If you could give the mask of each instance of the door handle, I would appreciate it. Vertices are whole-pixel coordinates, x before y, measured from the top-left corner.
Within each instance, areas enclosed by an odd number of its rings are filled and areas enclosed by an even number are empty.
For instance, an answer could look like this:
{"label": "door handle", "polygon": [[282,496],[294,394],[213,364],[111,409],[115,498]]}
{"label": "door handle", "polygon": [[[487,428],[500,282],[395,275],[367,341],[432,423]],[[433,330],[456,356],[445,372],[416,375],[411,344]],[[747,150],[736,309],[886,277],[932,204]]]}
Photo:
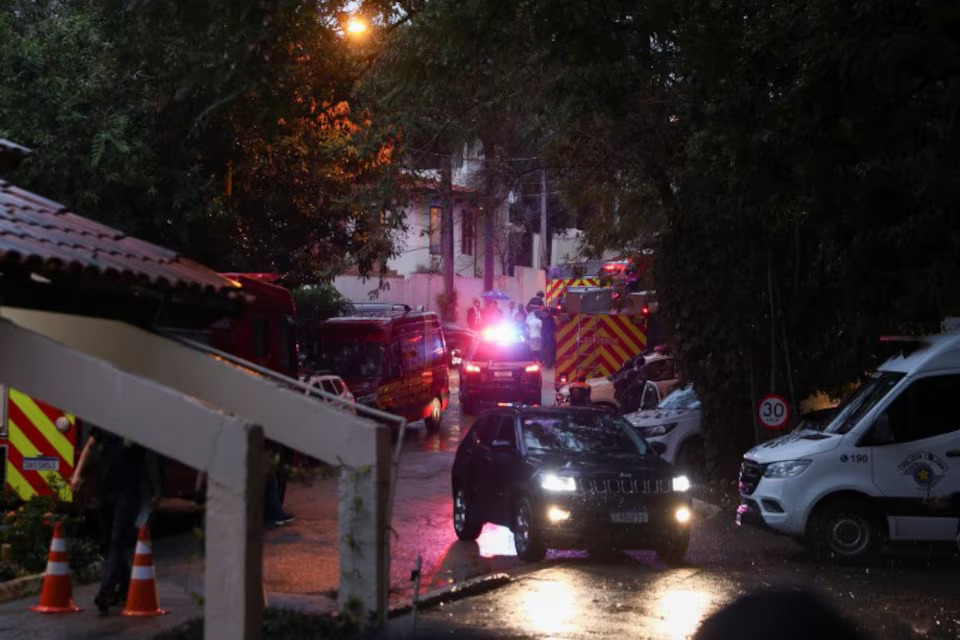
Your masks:
{"label": "door handle", "polygon": [[960,457],[960,450],[949,450],[946,452],[946,456],[949,457]]}

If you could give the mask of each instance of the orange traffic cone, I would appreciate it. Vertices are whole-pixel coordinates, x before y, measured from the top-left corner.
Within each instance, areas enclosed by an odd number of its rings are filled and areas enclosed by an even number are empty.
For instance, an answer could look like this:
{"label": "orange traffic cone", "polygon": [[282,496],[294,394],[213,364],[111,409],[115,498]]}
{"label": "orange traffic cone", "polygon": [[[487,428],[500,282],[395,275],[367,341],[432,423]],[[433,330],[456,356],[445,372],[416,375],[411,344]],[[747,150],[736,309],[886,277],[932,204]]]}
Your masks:
{"label": "orange traffic cone", "polygon": [[34,611],[44,613],[65,613],[82,611],[74,602],[72,595],[69,563],[63,523],[58,521],[55,526],[43,586],[40,604],[31,608]]}
{"label": "orange traffic cone", "polygon": [[152,557],[152,544],[147,526],[143,525],[140,529],[137,543],[126,605],[122,613],[126,616],[150,616],[167,615],[169,611],[160,608],[156,588],[155,572]]}

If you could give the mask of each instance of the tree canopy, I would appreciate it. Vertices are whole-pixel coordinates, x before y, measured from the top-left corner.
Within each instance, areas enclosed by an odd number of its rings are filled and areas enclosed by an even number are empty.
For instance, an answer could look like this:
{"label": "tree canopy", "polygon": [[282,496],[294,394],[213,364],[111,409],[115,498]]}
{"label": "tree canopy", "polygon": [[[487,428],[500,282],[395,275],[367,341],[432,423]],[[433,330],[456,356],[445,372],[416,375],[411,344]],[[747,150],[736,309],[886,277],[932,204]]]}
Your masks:
{"label": "tree canopy", "polygon": [[960,273],[956,108],[960,93],[960,9],[947,2],[900,3],[889,0],[787,2],[782,0],[695,0],[597,3],[568,0],[530,0],[522,2],[431,0],[428,19],[411,21],[420,73],[405,76],[406,88],[443,106],[467,132],[479,122],[511,134],[534,132],[535,153],[561,176],[565,204],[582,212],[589,248],[633,250],[652,243],[656,249],[656,286],[678,360],[703,397],[708,435],[712,444],[725,443],[735,459],[754,439],[754,406],[761,393],[780,392],[796,403],[813,390],[838,391],[881,360],[880,333],[934,331],[943,317],[960,312],[956,282]]}
{"label": "tree canopy", "polygon": [[393,251],[392,237],[403,218],[378,215],[390,200],[396,132],[376,127],[372,115],[351,106],[354,85],[363,66],[343,39],[340,27],[344,2],[203,0],[186,7],[172,0],[79,2],[6,0],[0,10],[0,134],[35,149],[14,179],[95,218],[180,251],[220,269],[282,271],[291,282],[326,278],[353,263],[364,273],[379,266]]}

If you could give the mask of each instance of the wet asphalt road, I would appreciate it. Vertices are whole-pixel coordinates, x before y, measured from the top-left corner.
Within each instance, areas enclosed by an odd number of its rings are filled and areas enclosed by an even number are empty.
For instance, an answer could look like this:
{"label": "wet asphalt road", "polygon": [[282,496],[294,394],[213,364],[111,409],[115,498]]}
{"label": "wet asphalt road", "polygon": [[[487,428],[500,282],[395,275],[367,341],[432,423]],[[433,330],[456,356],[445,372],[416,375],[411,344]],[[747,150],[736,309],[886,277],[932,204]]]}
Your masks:
{"label": "wet asphalt road", "polygon": [[[544,562],[527,566],[516,559],[510,532],[488,524],[477,543],[458,542],[452,530],[449,473],[457,444],[471,422],[461,417],[455,397],[439,434],[429,434],[416,427],[405,437],[393,525],[392,602],[401,602],[412,597],[411,572],[419,555],[423,561],[422,593],[464,579],[495,572],[509,572],[516,580],[506,587],[421,613],[417,629],[450,632],[450,623],[465,625],[494,637],[581,638],[593,637],[686,638],[705,616],[744,593],[764,586],[799,585],[821,592],[878,638],[960,638],[960,561],[952,549],[909,548],[896,550],[871,566],[845,567],[816,561],[792,541],[757,530],[736,528],[732,513],[701,510],[685,565],[665,567],[652,552],[632,552],[604,562],[579,552],[551,552]],[[318,479],[308,486],[290,486],[286,506],[298,516],[292,525],[267,533],[265,575],[268,591],[296,596],[334,596],[337,578],[336,537],[336,485],[333,479]],[[544,388],[544,401],[552,402],[553,388]]]}

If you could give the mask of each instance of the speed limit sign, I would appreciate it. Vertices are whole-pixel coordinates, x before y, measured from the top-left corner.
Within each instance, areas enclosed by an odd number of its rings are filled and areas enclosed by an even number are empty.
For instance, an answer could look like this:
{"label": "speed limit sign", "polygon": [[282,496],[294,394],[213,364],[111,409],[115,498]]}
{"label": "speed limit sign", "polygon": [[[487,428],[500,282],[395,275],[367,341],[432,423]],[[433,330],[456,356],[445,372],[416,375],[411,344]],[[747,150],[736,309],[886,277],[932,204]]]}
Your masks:
{"label": "speed limit sign", "polygon": [[758,406],[758,415],[760,423],[767,429],[776,430],[783,428],[789,422],[790,416],[790,409],[788,404],[784,398],[777,395],[772,394],[762,397]]}

